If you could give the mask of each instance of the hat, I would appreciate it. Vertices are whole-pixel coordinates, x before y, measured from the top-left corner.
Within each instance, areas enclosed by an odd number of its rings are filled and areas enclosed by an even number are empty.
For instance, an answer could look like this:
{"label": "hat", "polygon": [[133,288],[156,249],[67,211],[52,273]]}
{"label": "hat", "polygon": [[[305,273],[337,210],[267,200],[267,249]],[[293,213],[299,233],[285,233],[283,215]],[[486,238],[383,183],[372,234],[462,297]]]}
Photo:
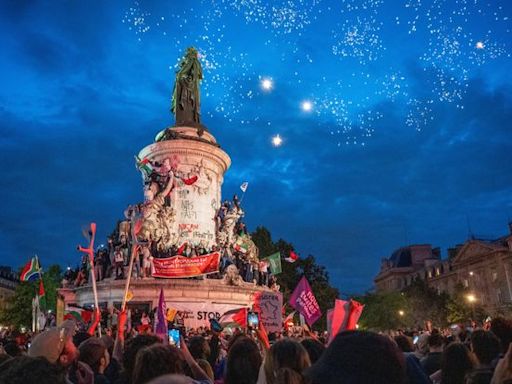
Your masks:
{"label": "hat", "polygon": [[72,338],[75,328],[75,322],[71,320],[65,320],[61,326],[49,329],[35,336],[28,351],[28,355],[31,357],[44,357],[51,363],[56,363],[63,351],[66,343]]}

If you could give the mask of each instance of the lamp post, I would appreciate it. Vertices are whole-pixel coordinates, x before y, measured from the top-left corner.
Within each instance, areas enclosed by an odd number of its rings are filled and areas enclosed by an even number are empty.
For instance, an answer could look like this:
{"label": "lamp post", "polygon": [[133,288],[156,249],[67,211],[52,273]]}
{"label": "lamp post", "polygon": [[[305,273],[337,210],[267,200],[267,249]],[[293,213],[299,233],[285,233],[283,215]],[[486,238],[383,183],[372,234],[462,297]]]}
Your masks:
{"label": "lamp post", "polygon": [[466,296],[466,300],[471,304],[472,312],[472,319],[474,322],[475,314],[475,303],[477,299],[475,295],[473,294],[469,294]]}

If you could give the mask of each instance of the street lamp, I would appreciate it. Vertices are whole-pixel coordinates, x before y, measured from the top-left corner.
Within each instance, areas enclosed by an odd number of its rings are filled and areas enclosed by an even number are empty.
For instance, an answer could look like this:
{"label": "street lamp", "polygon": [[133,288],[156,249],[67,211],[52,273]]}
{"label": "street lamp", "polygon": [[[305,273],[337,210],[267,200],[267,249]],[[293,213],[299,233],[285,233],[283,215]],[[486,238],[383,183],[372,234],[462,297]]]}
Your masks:
{"label": "street lamp", "polygon": [[471,304],[472,310],[472,317],[474,321],[475,315],[475,303],[477,299],[475,295],[473,294],[469,294],[466,296],[466,300]]}
{"label": "street lamp", "polygon": [[403,310],[399,310],[398,312],[399,316],[403,317],[405,313]]}

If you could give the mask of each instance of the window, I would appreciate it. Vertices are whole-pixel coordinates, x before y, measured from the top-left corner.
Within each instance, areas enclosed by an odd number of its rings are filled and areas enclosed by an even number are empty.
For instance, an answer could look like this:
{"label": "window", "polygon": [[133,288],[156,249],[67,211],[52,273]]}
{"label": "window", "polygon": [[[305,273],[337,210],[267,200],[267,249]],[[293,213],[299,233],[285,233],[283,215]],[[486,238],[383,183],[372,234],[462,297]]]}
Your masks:
{"label": "window", "polygon": [[469,286],[469,281],[466,279],[464,279],[463,282],[464,287],[468,288]]}
{"label": "window", "polygon": [[498,274],[496,270],[492,270],[492,280],[493,282],[497,281],[498,277]]}

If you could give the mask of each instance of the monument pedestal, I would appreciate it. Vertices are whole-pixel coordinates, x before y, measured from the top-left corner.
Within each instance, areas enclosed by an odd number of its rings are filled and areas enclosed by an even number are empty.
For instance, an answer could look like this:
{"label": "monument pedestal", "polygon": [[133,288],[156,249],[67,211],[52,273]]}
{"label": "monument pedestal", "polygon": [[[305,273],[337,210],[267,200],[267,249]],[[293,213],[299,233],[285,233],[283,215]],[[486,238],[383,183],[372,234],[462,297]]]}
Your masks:
{"label": "monument pedestal", "polygon": [[[270,289],[247,283],[238,286],[224,285],[223,280],[211,279],[159,279],[149,278],[132,280],[130,290],[133,296],[127,307],[136,308],[142,311],[149,311],[157,307],[161,288],[163,289],[167,308],[175,309],[183,315],[186,326],[196,328],[200,326],[209,326],[209,318],[218,318],[224,313],[232,309],[244,307],[251,307],[254,301],[254,295],[258,292],[266,292]],[[99,302],[100,307],[105,308],[115,307],[120,308],[124,293],[125,280],[106,279],[97,283]],[[76,305],[84,307],[91,307],[94,302],[92,287],[88,285],[83,287],[73,288],[62,288],[58,291],[64,298],[65,307]]]}
{"label": "monument pedestal", "polygon": [[[143,148],[139,154],[139,159],[145,159],[162,164],[166,161],[172,166],[176,168],[179,179],[171,193],[172,207],[174,211],[174,219],[169,228],[174,235],[172,243],[178,246],[186,242],[196,245],[200,244],[209,247],[216,243],[216,231],[214,218],[221,203],[221,190],[224,174],[231,164],[230,157],[221,149],[212,135],[205,130],[200,137],[196,128],[184,127],[174,127],[169,130],[173,137],[167,140],[156,142]],[[197,177],[196,181],[188,185],[182,180],[193,180]]]}

